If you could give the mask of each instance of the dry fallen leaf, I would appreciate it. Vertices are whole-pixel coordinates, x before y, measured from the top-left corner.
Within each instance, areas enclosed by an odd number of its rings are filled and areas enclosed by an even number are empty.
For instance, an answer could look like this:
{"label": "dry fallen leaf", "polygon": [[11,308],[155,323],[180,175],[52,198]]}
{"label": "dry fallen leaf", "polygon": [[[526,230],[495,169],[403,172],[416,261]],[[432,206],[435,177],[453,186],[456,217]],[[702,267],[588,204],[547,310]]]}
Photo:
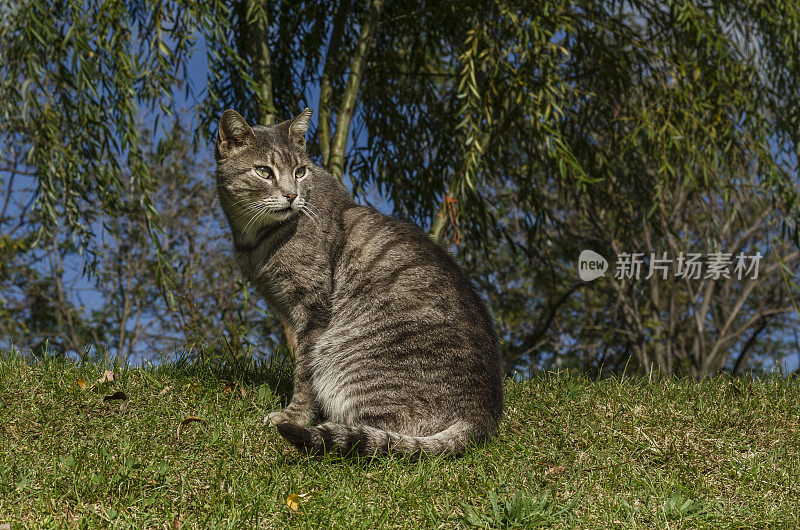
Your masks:
{"label": "dry fallen leaf", "polygon": [[238,391],[242,398],[245,398],[247,393],[245,389],[237,383],[233,382],[224,382],[221,392],[223,394],[228,394],[234,391],[238,390]]}
{"label": "dry fallen leaf", "polygon": [[287,505],[293,512],[297,512],[299,508],[300,498],[297,494],[291,494],[286,498]]}
{"label": "dry fallen leaf", "polygon": [[566,468],[563,466],[554,466],[545,471],[544,476],[555,475],[559,475],[566,471]]}
{"label": "dry fallen leaf", "polygon": [[11,530],[11,524],[9,523],[0,523],[0,530]]}
{"label": "dry fallen leaf", "polygon": [[194,416],[190,416],[182,420],[177,429],[176,438],[180,441],[181,430],[183,426],[193,422],[201,422],[204,426],[208,426],[208,422],[204,419],[199,417]]}
{"label": "dry fallen leaf", "polygon": [[106,383],[111,382],[114,380],[114,375],[113,371],[109,370],[105,370],[103,374],[97,381],[97,383],[102,384]]}
{"label": "dry fallen leaf", "polygon": [[173,520],[172,525],[173,530],[179,530],[182,528],[183,522],[183,518],[182,514],[177,514]]}
{"label": "dry fallen leaf", "polygon": [[170,390],[171,388],[170,386],[166,386],[159,392],[159,396],[163,396],[167,394]]}
{"label": "dry fallen leaf", "polygon": [[91,387],[86,380],[82,378],[78,378],[77,381],[77,385],[83,390],[87,390],[91,388]]}
{"label": "dry fallen leaf", "polygon": [[103,398],[103,402],[117,401],[121,400],[122,402],[119,408],[119,412],[123,413],[127,410],[129,402],[126,394],[122,391],[118,391]]}
{"label": "dry fallen leaf", "polygon": [[124,392],[120,391],[115,392],[115,393],[108,395],[103,398],[103,401],[120,400],[126,400],[128,399],[127,395]]}

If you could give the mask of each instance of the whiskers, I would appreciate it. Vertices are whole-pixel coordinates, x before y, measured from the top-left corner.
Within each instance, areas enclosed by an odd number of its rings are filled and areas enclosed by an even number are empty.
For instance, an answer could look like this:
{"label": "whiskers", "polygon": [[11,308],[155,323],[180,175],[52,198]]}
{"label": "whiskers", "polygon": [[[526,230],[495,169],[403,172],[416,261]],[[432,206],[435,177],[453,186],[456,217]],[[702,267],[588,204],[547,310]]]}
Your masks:
{"label": "whiskers", "polygon": [[260,198],[254,199],[250,197],[245,197],[232,202],[229,206],[233,224],[238,227],[244,225],[241,229],[241,232],[244,237],[250,237],[250,230],[258,228],[260,222],[268,219],[269,215],[277,209],[278,203],[277,199],[267,198]]}
{"label": "whiskers", "polygon": [[252,204],[246,204],[243,206],[232,208],[232,220],[235,225],[239,225],[243,220],[249,216],[252,217],[257,215],[263,210],[263,206],[257,202]]}
{"label": "whiskers", "polygon": [[256,209],[255,213],[247,223],[242,231],[245,235],[250,233],[248,231],[251,225],[256,228],[259,221],[267,216],[271,211],[265,207],[261,207]]}
{"label": "whiskers", "polygon": [[[281,219],[278,215],[283,214],[289,204],[281,197],[252,198],[248,197],[239,199],[230,203],[228,209],[231,213],[233,223],[238,227],[243,225],[241,232],[243,236],[250,237],[250,230],[256,230],[261,222],[268,220],[274,214],[273,222]],[[319,229],[322,225],[320,215],[313,206],[304,199],[298,197],[291,206],[293,211],[299,212],[306,217]]]}
{"label": "whiskers", "polygon": [[302,202],[297,206],[299,206],[298,210],[302,213],[306,215],[307,218],[319,228],[321,227],[321,223],[319,215],[309,203],[302,198]]}

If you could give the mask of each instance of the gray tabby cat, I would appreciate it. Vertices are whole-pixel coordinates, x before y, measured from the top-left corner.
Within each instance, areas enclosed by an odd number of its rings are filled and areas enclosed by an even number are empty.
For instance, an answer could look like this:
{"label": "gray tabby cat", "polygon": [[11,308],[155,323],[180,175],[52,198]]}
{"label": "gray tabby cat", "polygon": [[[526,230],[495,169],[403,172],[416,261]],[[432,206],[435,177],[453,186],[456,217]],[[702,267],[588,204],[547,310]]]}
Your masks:
{"label": "gray tabby cat", "polygon": [[[328,451],[372,456],[387,453],[399,453],[414,457],[461,453],[469,444],[488,440],[496,431],[503,409],[501,364],[493,324],[480,299],[456,263],[417,226],[387,217],[373,209],[355,204],[345,187],[333,176],[312,163],[305,150],[305,136],[312,112],[307,108],[294,119],[270,127],[250,126],[236,111],[226,110],[221,117],[216,148],[218,194],[232,232],[236,260],[247,279],[291,328],[297,340],[293,398],[287,407],[266,417],[290,443],[309,453]],[[316,426],[308,426],[316,411],[326,422]]]}

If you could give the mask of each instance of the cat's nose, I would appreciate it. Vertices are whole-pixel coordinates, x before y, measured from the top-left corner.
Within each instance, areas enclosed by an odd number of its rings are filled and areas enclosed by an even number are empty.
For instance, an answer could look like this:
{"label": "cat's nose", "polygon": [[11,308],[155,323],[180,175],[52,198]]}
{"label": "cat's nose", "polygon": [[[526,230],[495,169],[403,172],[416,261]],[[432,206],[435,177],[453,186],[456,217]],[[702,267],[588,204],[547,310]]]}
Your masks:
{"label": "cat's nose", "polygon": [[297,194],[288,194],[284,196],[288,201],[290,204],[297,198]]}

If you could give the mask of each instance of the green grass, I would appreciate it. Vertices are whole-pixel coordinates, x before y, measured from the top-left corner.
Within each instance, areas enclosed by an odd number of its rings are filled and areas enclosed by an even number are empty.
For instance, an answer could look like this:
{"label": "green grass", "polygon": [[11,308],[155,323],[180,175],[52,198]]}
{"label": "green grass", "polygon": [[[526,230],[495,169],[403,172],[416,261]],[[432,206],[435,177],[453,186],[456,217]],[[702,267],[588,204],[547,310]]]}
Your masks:
{"label": "green grass", "polygon": [[[707,381],[619,379],[590,380],[565,374],[544,374],[527,382],[506,382],[507,413],[496,440],[457,459],[419,462],[391,459],[369,462],[300,456],[261,420],[266,413],[279,407],[291,382],[285,370],[221,371],[178,365],[141,369],[51,362],[29,365],[16,356],[0,357],[0,523],[11,523],[11,528],[40,527],[336,527],[340,528],[509,526],[689,528],[794,528],[800,526],[800,394],[797,379],[768,378],[761,380],[718,378]],[[97,384],[105,368],[115,369],[114,382]],[[118,390],[127,394],[128,402],[102,399]],[[298,495],[297,512],[287,507],[287,496]],[[182,424],[185,418],[195,416],[206,421]],[[77,380],[85,379],[92,388],[82,389]]]}

